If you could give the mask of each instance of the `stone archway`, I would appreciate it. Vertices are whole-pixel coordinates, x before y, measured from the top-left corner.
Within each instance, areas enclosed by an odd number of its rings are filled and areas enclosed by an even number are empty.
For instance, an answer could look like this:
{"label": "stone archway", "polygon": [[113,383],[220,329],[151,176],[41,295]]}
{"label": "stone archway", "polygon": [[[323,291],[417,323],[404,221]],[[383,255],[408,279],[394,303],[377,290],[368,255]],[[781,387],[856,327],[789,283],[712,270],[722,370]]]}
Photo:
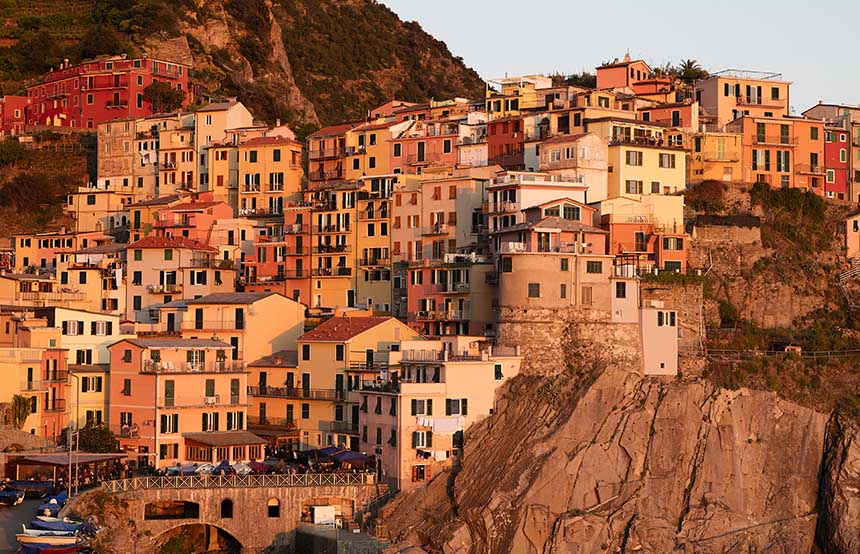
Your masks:
{"label": "stone archway", "polygon": [[189,521],[173,526],[159,534],[155,540],[155,551],[166,553],[200,554],[218,552],[228,554],[238,554],[242,552],[243,548],[241,541],[223,527],[199,521]]}

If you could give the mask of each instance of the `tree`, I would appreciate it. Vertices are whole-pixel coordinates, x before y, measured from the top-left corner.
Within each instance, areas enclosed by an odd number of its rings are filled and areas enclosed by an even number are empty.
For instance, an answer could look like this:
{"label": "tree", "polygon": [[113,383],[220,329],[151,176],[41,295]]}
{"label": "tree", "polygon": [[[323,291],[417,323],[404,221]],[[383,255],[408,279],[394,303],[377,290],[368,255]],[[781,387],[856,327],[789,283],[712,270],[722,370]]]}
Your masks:
{"label": "tree", "polygon": [[31,413],[31,402],[29,398],[19,395],[13,395],[11,408],[12,416],[12,422],[15,428],[22,429],[26,420]]}
{"label": "tree", "polygon": [[682,60],[676,71],[681,80],[688,83],[694,83],[699,80],[707,78],[710,74],[705,70],[703,69],[695,59],[689,59],[685,60]]}
{"label": "tree", "polygon": [[152,107],[153,111],[168,112],[172,112],[177,110],[182,107],[186,97],[185,92],[181,90],[173,89],[168,83],[158,81],[151,84],[144,89],[144,99],[152,103]]}
{"label": "tree", "polygon": [[[117,441],[115,435],[108,428],[103,425],[96,425],[92,423],[87,423],[87,425],[79,430],[78,440],[76,445],[80,451],[96,453],[112,453],[117,451]],[[62,432],[58,441],[60,445],[65,445],[68,432]]]}

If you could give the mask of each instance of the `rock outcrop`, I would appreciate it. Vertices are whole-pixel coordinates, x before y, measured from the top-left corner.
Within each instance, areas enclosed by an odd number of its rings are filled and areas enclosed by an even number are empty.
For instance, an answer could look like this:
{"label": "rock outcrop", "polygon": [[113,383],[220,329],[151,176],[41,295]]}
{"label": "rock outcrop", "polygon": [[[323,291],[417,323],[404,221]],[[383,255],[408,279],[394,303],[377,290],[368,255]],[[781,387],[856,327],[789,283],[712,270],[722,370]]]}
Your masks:
{"label": "rock outcrop", "polygon": [[495,415],[470,430],[461,469],[452,482],[442,474],[426,488],[397,499],[382,518],[391,536],[439,553],[500,553],[683,552],[710,553],[744,552],[795,553],[812,551],[815,532],[819,469],[825,437],[826,416],[778,398],[774,393],[747,390],[727,391],[701,381],[680,383],[643,377],[611,366],[591,378],[524,376],[513,381],[506,390]]}

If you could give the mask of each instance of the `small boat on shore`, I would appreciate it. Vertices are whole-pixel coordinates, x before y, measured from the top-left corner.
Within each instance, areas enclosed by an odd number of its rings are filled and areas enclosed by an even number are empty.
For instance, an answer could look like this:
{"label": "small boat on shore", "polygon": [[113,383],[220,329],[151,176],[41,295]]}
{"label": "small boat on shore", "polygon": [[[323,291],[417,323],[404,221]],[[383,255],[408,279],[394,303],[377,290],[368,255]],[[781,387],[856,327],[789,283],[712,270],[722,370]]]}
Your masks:
{"label": "small boat on shore", "polygon": [[16,535],[16,538],[21,545],[30,544],[41,544],[51,546],[69,546],[76,545],[80,539],[72,533],[72,535],[56,536],[35,536],[21,533]]}
{"label": "small boat on shore", "polygon": [[15,490],[2,490],[0,493],[0,506],[7,507],[11,507],[15,506],[19,504],[24,500],[25,494],[23,491]]}

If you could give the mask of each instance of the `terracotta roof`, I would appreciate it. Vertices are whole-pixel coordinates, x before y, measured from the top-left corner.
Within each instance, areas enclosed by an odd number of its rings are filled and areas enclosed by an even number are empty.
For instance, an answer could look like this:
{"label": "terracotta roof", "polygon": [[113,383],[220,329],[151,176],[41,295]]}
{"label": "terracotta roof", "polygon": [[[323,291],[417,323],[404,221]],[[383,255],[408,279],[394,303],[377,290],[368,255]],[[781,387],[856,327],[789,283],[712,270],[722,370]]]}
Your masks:
{"label": "terracotta roof", "polygon": [[179,248],[203,251],[217,252],[217,249],[201,243],[193,239],[186,237],[175,237],[149,236],[127,246],[134,249],[151,248]]}
{"label": "terracotta roof", "polygon": [[220,340],[204,339],[159,338],[134,338],[123,340],[142,348],[181,348],[185,349],[200,348],[211,348],[232,349],[233,346]]}
{"label": "terracotta roof", "polygon": [[130,205],[133,206],[143,206],[162,205],[177,201],[180,199],[180,195],[169,195],[147,200],[140,201]]}
{"label": "terracotta roof", "polygon": [[317,341],[328,342],[342,342],[347,341],[387,321],[396,319],[392,317],[332,317],[312,330],[307,332],[298,339],[301,342]]}
{"label": "terracotta roof", "polygon": [[74,254],[97,254],[121,252],[127,248],[127,244],[119,243],[110,242],[99,245],[71,252]]}
{"label": "terracotta roof", "polygon": [[221,204],[227,205],[226,203],[218,201],[209,201],[205,202],[185,202],[168,208],[173,211],[193,210],[198,209],[204,209]]}
{"label": "terracotta roof", "polygon": [[566,143],[575,141],[588,135],[588,133],[579,133],[581,134],[567,135],[556,135],[542,141],[542,144],[547,144]]}
{"label": "terracotta roof", "polygon": [[297,367],[298,363],[298,352],[294,350],[283,350],[267,356],[265,356],[248,364],[249,366],[260,367]]}
{"label": "terracotta roof", "polygon": [[341,135],[362,123],[360,122],[351,122],[325,127],[308,136],[308,138],[317,138]]}
{"label": "terracotta roof", "polygon": [[192,441],[209,446],[220,447],[265,444],[267,441],[248,431],[225,431],[221,432],[205,432],[183,433],[183,438]]}
{"label": "terracotta roof", "polygon": [[185,301],[186,305],[209,304],[251,304],[261,299],[274,295],[279,295],[279,293],[273,292],[234,292],[230,293],[214,293],[198,298]]}
{"label": "terracotta roof", "polygon": [[391,121],[382,123],[370,124],[370,123],[358,126],[353,130],[358,131],[371,131],[375,130],[386,129],[402,122],[403,121]]}

